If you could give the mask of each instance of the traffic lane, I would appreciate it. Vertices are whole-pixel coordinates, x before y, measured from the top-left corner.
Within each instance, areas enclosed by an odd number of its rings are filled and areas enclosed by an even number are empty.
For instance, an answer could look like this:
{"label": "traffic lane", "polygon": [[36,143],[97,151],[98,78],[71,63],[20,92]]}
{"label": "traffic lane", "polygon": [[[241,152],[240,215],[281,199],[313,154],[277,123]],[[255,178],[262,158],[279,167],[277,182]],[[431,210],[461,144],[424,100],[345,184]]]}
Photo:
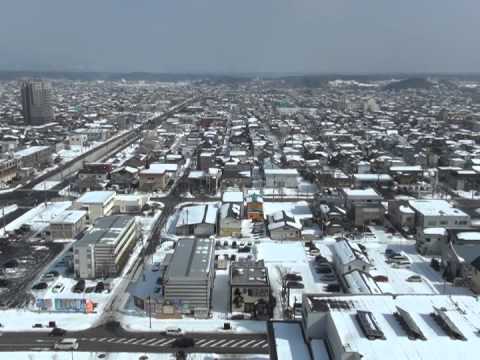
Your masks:
{"label": "traffic lane", "polygon": [[[171,336],[154,336],[150,333],[142,334],[129,334],[125,336],[102,336],[106,334],[94,336],[85,336],[78,337],[73,333],[67,334],[66,337],[75,337],[79,343],[79,351],[127,352],[173,352],[180,349],[173,347],[175,340],[179,337]],[[193,338],[195,342],[194,347],[182,349],[189,352],[201,352],[206,353],[210,352],[223,353],[249,353],[251,354],[268,353],[268,341],[266,335],[244,334],[204,334],[193,336],[191,334],[186,336]],[[9,333],[0,337],[0,351],[43,350],[49,350],[53,349],[54,344],[62,338],[58,337],[51,337],[46,333],[38,333],[31,332],[24,334],[15,334]]]}

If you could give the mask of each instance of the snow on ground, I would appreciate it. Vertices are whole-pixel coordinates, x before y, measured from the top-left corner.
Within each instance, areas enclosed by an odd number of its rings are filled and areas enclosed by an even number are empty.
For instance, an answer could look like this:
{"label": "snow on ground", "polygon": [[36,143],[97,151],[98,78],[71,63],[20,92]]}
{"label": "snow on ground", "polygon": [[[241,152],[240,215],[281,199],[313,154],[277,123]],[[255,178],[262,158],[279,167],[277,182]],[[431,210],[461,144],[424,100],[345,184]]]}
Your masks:
{"label": "snow on ground", "polygon": [[[301,302],[303,293],[325,293],[325,286],[329,284],[321,280],[319,275],[314,270],[314,257],[307,255],[303,242],[283,242],[268,240],[257,243],[255,252],[257,260],[263,259],[268,269],[269,278],[273,294],[277,299],[277,303],[280,304],[282,283],[282,276],[287,273],[297,273],[301,275],[303,279],[304,289],[291,289],[290,294],[290,306],[297,302]],[[282,318],[280,306],[276,306],[275,318]],[[322,253],[329,250],[320,249]]]}
{"label": "snow on ground", "polygon": [[62,162],[65,163],[70,161],[74,159],[93,148],[97,146],[103,144],[99,142],[95,142],[88,146],[74,145],[70,145],[70,149],[62,149],[56,154],[62,158]]}
{"label": "snow on ground", "polygon": [[71,206],[72,202],[70,201],[64,201],[62,202],[53,202],[43,203],[32,209],[8,224],[5,228],[0,230],[0,234],[4,234],[5,231],[10,232],[20,228],[24,224],[29,225],[33,231],[40,231],[48,227],[50,221],[58,215],[66,210]]}
{"label": "snow on ground", "polygon": [[61,183],[60,181],[46,180],[39,183],[33,187],[33,190],[38,191],[50,190],[56,186]]}
{"label": "snow on ground", "polygon": [[[58,327],[68,330],[84,330],[90,328],[95,321],[99,319],[100,314],[68,313],[36,312],[23,309],[9,309],[0,311],[0,321],[3,326],[2,331],[16,331],[20,332],[27,331],[52,331],[48,327],[47,328],[49,321],[55,321]],[[32,325],[37,323],[42,324],[45,328],[32,328]]]}
{"label": "snow on ground", "polygon": [[277,360],[309,360],[311,359],[308,347],[303,337],[300,323],[292,322],[289,323],[285,322],[274,322],[273,325],[275,337],[275,341],[277,356]]}

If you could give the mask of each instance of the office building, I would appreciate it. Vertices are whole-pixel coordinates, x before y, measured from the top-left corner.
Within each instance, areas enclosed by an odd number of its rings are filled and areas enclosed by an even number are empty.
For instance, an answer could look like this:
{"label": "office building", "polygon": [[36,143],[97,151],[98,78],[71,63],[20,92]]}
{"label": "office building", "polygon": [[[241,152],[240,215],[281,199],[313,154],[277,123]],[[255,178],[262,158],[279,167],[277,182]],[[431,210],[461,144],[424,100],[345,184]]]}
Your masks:
{"label": "office building", "polygon": [[22,83],[21,90],[21,97],[24,120],[26,124],[33,125],[40,125],[54,121],[54,112],[52,104],[51,89],[46,83],[42,82],[26,81]]}

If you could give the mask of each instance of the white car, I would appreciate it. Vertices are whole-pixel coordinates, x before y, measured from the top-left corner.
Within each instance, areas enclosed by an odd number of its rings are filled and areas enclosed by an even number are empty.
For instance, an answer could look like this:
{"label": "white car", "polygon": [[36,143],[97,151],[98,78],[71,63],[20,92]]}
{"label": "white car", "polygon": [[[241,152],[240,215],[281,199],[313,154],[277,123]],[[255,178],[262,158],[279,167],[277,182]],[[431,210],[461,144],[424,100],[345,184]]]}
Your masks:
{"label": "white car", "polygon": [[54,344],[54,349],[57,350],[77,350],[79,346],[77,339],[73,338],[65,338],[59,341]]}
{"label": "white car", "polygon": [[165,335],[175,336],[179,336],[184,334],[184,333],[181,328],[175,327],[167,327],[165,333],[167,334]]}

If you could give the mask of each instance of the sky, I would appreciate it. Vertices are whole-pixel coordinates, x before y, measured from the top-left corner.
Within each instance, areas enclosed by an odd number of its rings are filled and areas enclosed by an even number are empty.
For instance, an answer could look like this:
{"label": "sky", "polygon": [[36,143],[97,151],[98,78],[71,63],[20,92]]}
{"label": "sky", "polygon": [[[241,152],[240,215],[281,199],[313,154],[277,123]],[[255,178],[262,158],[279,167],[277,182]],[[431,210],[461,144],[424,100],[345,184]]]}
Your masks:
{"label": "sky", "polygon": [[480,48],[478,38],[480,31],[480,0],[206,0],[0,0],[0,70],[72,70],[126,72],[138,71],[168,73],[377,73],[400,72],[480,72]]}

